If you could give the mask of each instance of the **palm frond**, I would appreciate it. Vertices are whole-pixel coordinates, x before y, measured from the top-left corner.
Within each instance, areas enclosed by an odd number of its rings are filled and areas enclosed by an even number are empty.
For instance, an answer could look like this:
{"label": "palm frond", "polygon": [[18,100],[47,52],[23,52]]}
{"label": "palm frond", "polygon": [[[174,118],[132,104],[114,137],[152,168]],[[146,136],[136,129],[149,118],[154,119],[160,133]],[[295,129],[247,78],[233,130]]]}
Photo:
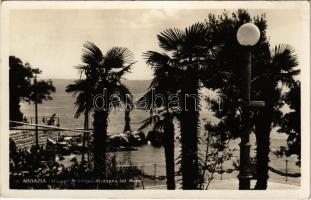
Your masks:
{"label": "palm frond", "polygon": [[153,66],[158,66],[167,65],[171,59],[167,54],[163,53],[161,53],[153,51],[148,51],[144,53],[143,52],[143,56],[145,59],[147,64]]}
{"label": "palm frond", "polygon": [[159,120],[160,122],[160,115],[156,114],[151,115],[150,117],[146,119],[141,122],[142,124],[143,125],[139,128],[137,129],[140,130],[145,129],[146,127],[156,124]]}
{"label": "palm frond", "polygon": [[83,63],[87,64],[87,66],[96,67],[98,67],[103,58],[103,55],[101,51],[95,44],[91,42],[88,42],[83,45],[84,49],[82,51],[82,58],[81,58]]}
{"label": "palm frond", "polygon": [[282,44],[275,46],[271,53],[272,55],[272,61],[271,63],[273,67],[278,68],[279,71],[288,71],[298,66],[298,59],[297,55],[294,50],[290,45],[285,44]]}
{"label": "palm frond", "polygon": [[74,116],[75,118],[79,118],[81,114],[88,110],[89,111],[90,111],[92,106],[91,101],[88,105],[87,100],[85,100],[85,97],[80,96],[82,95],[78,95],[78,97],[75,102],[75,104],[77,108],[77,109]]}
{"label": "palm frond", "polygon": [[93,94],[92,96],[92,91],[91,87],[92,87],[90,80],[86,79],[82,79],[74,81],[74,83],[67,86],[65,91],[70,94],[71,94],[76,97],[75,106],[76,104],[77,110],[75,114],[75,118],[79,118],[80,115],[86,111],[90,111],[92,108],[92,100]]}
{"label": "palm frond", "polygon": [[149,87],[149,89],[156,89],[158,93],[159,92],[165,94],[165,95],[169,93],[175,93],[178,87],[177,88],[178,82],[178,78],[180,78],[180,73],[181,75],[182,71],[180,68],[174,66],[174,61],[166,54],[153,51],[149,51],[143,54],[145,58],[148,65],[151,65],[154,71],[154,77]]}
{"label": "palm frond", "polygon": [[120,80],[126,73],[130,73],[130,70],[132,66],[133,65],[137,62],[133,62],[128,65],[123,67],[121,70],[117,71],[113,72],[115,71],[111,71],[110,74],[109,73],[111,79]]}
{"label": "palm frond", "polygon": [[157,35],[157,37],[159,41],[159,46],[165,50],[170,51],[174,50],[172,51],[178,50],[178,48],[182,42],[184,37],[184,32],[181,30],[177,28],[171,28],[164,31]]}
{"label": "palm frond", "polygon": [[184,41],[186,44],[187,45],[194,47],[198,46],[202,46],[207,43],[204,43],[204,42],[207,38],[208,31],[207,27],[204,23],[196,23],[190,26],[185,29],[185,37]]}
{"label": "palm frond", "polygon": [[79,118],[82,113],[89,112],[91,111],[93,107],[92,96],[90,94],[86,93],[79,93],[76,97],[75,105],[77,108],[76,112],[74,116],[75,118]]}
{"label": "palm frond", "polygon": [[65,91],[68,93],[73,94],[71,95],[76,96],[78,93],[83,92],[85,91],[86,81],[84,80],[75,80],[73,84],[69,84],[66,88]]}
{"label": "palm frond", "polygon": [[123,47],[114,47],[110,49],[109,49],[105,55],[104,58],[102,65],[105,68],[109,70],[113,68],[123,68],[125,64],[126,65],[132,63],[133,63],[134,57],[133,53],[128,49]]}
{"label": "palm frond", "polygon": [[281,72],[277,77],[278,81],[279,80],[285,85],[289,87],[294,86],[292,85],[296,84],[296,79],[295,81],[294,76],[298,75],[300,74],[300,70],[290,70],[292,71],[285,72]]}

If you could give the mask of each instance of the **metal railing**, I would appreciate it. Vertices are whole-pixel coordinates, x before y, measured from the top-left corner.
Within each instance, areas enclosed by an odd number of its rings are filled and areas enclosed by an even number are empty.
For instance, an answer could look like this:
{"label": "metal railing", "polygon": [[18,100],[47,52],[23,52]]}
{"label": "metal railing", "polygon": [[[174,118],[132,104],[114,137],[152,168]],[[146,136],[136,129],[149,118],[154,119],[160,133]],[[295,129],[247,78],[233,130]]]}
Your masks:
{"label": "metal railing", "polygon": [[[269,180],[279,182],[291,183],[300,185],[300,167],[296,165],[297,161],[286,159],[270,159],[269,166]],[[141,177],[139,177],[144,184],[144,187],[161,185],[162,186],[166,184],[165,164],[153,163],[138,165],[130,165],[135,166],[142,171]],[[55,137],[59,138],[61,132],[75,132],[79,134],[88,133],[92,132],[89,130],[74,129],[66,128],[62,128],[57,126],[43,125],[38,125],[29,123],[21,122],[11,121],[11,123],[15,123],[26,126],[34,127],[36,126],[40,128],[39,131],[50,131],[55,134]],[[237,170],[231,170],[233,166],[223,166],[219,171],[215,173],[214,180],[221,180],[236,179],[238,172]],[[36,129],[27,128],[27,129],[12,127],[12,130],[27,130],[27,132],[31,131]],[[24,142],[29,142],[29,148],[33,143],[34,139],[30,137]],[[181,176],[176,173],[175,176]]]}
{"label": "metal railing", "polygon": [[[276,167],[275,163],[269,164],[269,181],[282,183],[287,184],[300,185],[300,168],[296,165],[296,161],[285,159],[271,159],[278,164]],[[155,188],[160,187],[165,189],[166,183],[165,164],[159,164],[153,163],[155,164],[137,165],[132,165],[137,167],[143,170],[143,177],[142,181],[144,182],[144,188]],[[213,181],[222,180],[231,180],[236,179],[239,172],[238,170],[232,170],[232,167],[229,167],[227,171],[224,166],[223,171],[216,172]],[[175,177],[176,183],[179,183],[180,175],[181,174],[175,173]]]}

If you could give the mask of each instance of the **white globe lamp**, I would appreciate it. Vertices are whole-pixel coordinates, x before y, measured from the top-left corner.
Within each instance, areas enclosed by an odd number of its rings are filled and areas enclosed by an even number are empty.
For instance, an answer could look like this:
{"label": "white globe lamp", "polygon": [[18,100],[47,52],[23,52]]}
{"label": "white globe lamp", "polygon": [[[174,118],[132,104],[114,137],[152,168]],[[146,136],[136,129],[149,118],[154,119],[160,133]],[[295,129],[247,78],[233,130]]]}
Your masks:
{"label": "white globe lamp", "polygon": [[258,27],[255,24],[251,23],[246,23],[239,27],[238,31],[237,32],[237,39],[240,44],[240,45],[245,46],[253,46],[259,41],[260,37],[260,31]]}

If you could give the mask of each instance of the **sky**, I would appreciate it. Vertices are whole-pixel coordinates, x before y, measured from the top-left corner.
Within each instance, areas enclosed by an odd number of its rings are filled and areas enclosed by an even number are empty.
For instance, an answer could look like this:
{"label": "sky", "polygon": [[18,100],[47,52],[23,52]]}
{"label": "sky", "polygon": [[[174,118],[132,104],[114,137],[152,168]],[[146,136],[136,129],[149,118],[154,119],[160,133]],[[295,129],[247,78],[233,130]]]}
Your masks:
{"label": "sky", "polygon": [[[132,68],[132,72],[125,77],[131,80],[146,80],[152,78],[152,71],[150,67],[146,65],[142,56],[143,52],[150,50],[160,51],[156,35],[165,29],[174,27],[183,29],[192,24],[206,19],[209,13],[216,14],[220,14],[224,10],[206,9],[170,9],[142,9],[138,10],[132,9],[64,10],[12,10],[10,13],[10,37],[9,41],[10,45],[10,54],[20,58],[24,62],[29,62],[32,67],[40,68],[42,71],[41,78],[53,78],[76,79],[80,76],[74,66],[81,64],[81,55],[84,43],[88,41],[95,43],[103,52],[114,46],[127,47],[133,52],[137,62]],[[308,45],[303,38],[309,37],[305,14],[296,10],[273,9],[257,10],[248,10],[252,17],[265,13],[268,25],[267,34],[272,45],[283,43],[289,44],[296,50],[301,67],[305,67],[309,56],[304,52]],[[230,12],[235,10],[226,10]]]}

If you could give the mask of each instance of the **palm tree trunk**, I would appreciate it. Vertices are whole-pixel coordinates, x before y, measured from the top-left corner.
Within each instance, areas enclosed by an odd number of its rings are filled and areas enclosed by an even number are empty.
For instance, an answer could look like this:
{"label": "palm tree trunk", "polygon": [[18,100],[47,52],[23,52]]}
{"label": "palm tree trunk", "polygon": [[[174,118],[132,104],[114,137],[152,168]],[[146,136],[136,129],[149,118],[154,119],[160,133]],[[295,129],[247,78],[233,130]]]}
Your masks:
{"label": "palm tree trunk", "polygon": [[108,112],[106,111],[97,111],[97,109],[94,113],[94,124],[93,122],[94,128],[94,169],[96,174],[100,176],[105,176],[106,174],[106,145],[107,147],[106,141],[107,137],[108,117]]}
{"label": "palm tree trunk", "polygon": [[255,187],[255,189],[259,190],[263,190],[267,189],[267,183],[269,178],[268,173],[269,169],[268,168],[269,161],[270,143],[270,135],[273,116],[273,103],[271,100],[271,94],[273,94],[273,89],[272,91],[270,88],[271,93],[266,93],[270,95],[266,95],[265,107],[261,110],[259,114],[255,123],[255,129],[257,148],[257,162],[256,171],[257,181]]}
{"label": "palm tree trunk", "polygon": [[197,189],[198,167],[198,156],[197,158],[198,149],[197,145],[198,141],[197,129],[198,119],[198,114],[195,112],[184,112],[182,115],[180,124],[181,130],[182,153],[181,168],[182,173],[182,177],[183,189]]}
{"label": "palm tree trunk", "polygon": [[130,109],[128,105],[125,111],[125,116],[124,118],[125,122],[124,131],[123,131],[124,133],[130,131],[131,131],[130,120],[131,122],[130,115]]}
{"label": "palm tree trunk", "polygon": [[[183,100],[180,120],[181,136],[182,149],[181,164],[182,179],[183,189],[198,189],[198,169],[199,171],[198,164],[198,130],[199,116],[198,107],[199,99],[194,100],[191,96],[186,100],[188,101]],[[198,97],[198,79],[194,76],[189,75],[190,81],[186,84],[188,87],[182,97],[182,99],[186,97],[186,95],[192,95]]]}
{"label": "palm tree trunk", "polygon": [[175,169],[174,150],[174,125],[172,121],[172,119],[165,119],[164,134],[166,139],[164,144],[165,150],[166,171],[167,181],[167,189],[170,190],[174,190],[175,188]]}
{"label": "palm tree trunk", "polygon": [[[82,157],[81,159],[83,163],[85,160],[85,151],[86,141],[86,137],[87,133],[85,132],[84,131],[83,136],[82,140],[83,138],[82,147]],[[88,130],[88,113],[86,110],[84,113],[84,130]]]}

